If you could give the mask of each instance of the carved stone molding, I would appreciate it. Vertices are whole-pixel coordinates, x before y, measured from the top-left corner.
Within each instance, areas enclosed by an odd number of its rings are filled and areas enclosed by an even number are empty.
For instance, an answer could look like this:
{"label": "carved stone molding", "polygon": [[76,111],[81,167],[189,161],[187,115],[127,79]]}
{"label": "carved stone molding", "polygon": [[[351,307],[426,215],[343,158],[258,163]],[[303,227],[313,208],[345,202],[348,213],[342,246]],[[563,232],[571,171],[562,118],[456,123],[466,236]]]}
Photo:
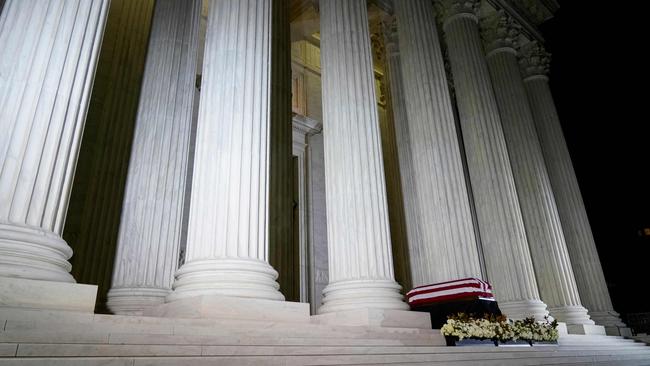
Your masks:
{"label": "carved stone molding", "polygon": [[518,45],[518,39],[521,33],[522,28],[520,24],[518,23],[503,10],[500,10],[489,16],[482,18],[480,22],[481,29],[481,33],[485,46],[485,50],[488,54],[498,49],[509,48],[514,52]]}
{"label": "carved stone molding", "polygon": [[435,2],[436,12],[438,16],[438,21],[443,24],[443,28],[452,20],[458,17],[468,17],[473,19],[478,22],[478,13],[481,2],[480,0],[437,0]]}
{"label": "carved stone molding", "polygon": [[535,76],[547,76],[549,72],[550,66],[551,56],[539,42],[534,41],[520,47],[519,52],[519,61],[524,79]]}

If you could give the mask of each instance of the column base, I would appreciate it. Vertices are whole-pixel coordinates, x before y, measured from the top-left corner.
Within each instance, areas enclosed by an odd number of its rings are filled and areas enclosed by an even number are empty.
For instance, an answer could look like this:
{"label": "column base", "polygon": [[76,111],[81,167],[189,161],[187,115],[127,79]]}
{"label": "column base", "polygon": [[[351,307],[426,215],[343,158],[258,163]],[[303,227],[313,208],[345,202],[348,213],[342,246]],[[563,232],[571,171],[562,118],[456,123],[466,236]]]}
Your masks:
{"label": "column base", "polygon": [[546,304],[539,300],[522,300],[524,301],[502,302],[504,303],[499,302],[498,306],[504,315],[511,319],[518,320],[533,316],[539,322],[549,315]]}
{"label": "column base", "polygon": [[613,311],[590,311],[591,318],[595,323],[601,325],[606,326],[626,327],[626,324],[620,319],[620,314],[612,310]]}
{"label": "column base", "polygon": [[581,324],[567,324],[567,329],[569,334],[590,335],[607,335],[606,332],[605,327],[599,325]]}
{"label": "column base", "polygon": [[621,320],[620,316],[618,312],[611,310],[613,311],[590,311],[591,318],[596,324],[604,326],[606,331],[607,335],[616,336],[631,336],[632,334],[631,329]]}
{"label": "column base", "polygon": [[312,322],[319,324],[354,326],[381,327],[413,328],[426,329],[431,329],[430,313],[402,310],[364,308],[362,309],[334,312],[312,316]]}
{"label": "column base", "polygon": [[170,291],[169,289],[153,288],[133,288],[122,287],[118,288],[111,288],[107,295],[107,307],[112,313],[120,315],[135,315],[140,316],[144,314],[144,310],[157,305],[163,304]]}
{"label": "column base", "polygon": [[177,318],[203,318],[253,320],[308,323],[310,319],[310,309],[308,303],[301,303],[270,300],[209,295],[181,299],[148,308],[144,312],[145,316]]}
{"label": "column base", "polygon": [[52,232],[37,228],[10,224],[0,223],[0,276],[5,277],[74,283],[74,277],[70,274],[71,266],[68,260],[72,255],[72,250],[60,236]]}
{"label": "column base", "polygon": [[323,304],[318,310],[318,314],[322,314],[336,312],[341,312],[366,308],[374,309],[397,310],[408,310],[409,306],[404,302],[401,293],[400,295],[401,286],[392,280],[354,280],[350,281],[343,281],[331,283],[323,290]]}
{"label": "column base", "polygon": [[610,336],[614,336],[631,337],[633,336],[631,328],[627,327],[628,326],[623,327],[611,326],[604,326],[606,334]]}
{"label": "column base", "polygon": [[97,286],[72,283],[36,280],[17,278],[0,277],[0,307],[31,309],[60,310],[93,313],[94,311],[97,292]]}
{"label": "column base", "polygon": [[[563,306],[561,307],[549,307],[548,309],[550,313],[553,318],[560,322],[564,322],[568,325],[593,325],[596,323],[590,319],[587,309],[581,306]],[[578,333],[581,334],[587,334],[585,333]]]}
{"label": "column base", "polygon": [[273,300],[283,301],[284,297],[279,291],[279,284],[275,281],[279,275],[268,263],[257,259],[241,258],[217,258],[204,260],[194,260],[186,263],[176,272],[173,292],[168,295],[166,302],[172,302],[182,299],[200,296],[221,296]]}

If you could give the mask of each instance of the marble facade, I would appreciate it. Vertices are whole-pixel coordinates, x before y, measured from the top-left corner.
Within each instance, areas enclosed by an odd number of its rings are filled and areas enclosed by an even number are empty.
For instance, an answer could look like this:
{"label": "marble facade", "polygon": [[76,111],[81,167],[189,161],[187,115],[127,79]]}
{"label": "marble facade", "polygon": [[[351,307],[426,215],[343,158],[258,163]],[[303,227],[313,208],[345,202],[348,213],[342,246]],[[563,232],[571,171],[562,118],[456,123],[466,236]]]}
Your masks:
{"label": "marble facade", "polygon": [[[216,312],[255,312],[263,319],[314,318],[314,322],[419,327],[423,319],[409,312],[402,294],[414,286],[466,277],[481,277],[491,282],[502,310],[512,318],[551,316],[567,324],[570,333],[625,335],[628,330],[613,307],[548,83],[549,56],[536,26],[553,15],[555,1],[421,0],[366,1],[362,0],[281,1],[263,0],[159,0],[139,10],[151,17],[146,53],[137,110],[132,122],[133,140],[129,161],[117,167],[126,171],[125,190],[121,211],[114,252],[84,242],[83,259],[73,265],[111,270],[106,306],[114,314],[211,317]],[[105,26],[111,19],[108,0],[53,0],[49,7],[34,0],[0,1],[0,121],[0,302],[0,306],[93,312],[97,294],[95,286],[76,283],[69,260],[78,246],[62,239],[81,144],[89,106],[111,80],[94,80]],[[89,206],[108,211],[106,200],[98,199]],[[114,78],[125,77],[115,62]],[[105,178],[93,184],[116,185]]]}

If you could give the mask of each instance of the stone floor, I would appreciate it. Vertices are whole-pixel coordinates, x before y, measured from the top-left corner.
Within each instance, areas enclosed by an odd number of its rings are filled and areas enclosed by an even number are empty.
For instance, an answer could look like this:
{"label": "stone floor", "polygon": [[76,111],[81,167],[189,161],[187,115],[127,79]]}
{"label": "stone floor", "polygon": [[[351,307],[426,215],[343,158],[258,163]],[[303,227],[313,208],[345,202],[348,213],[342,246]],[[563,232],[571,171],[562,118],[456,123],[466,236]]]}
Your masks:
{"label": "stone floor", "polygon": [[403,365],[417,364],[426,365],[650,365],[650,348],[643,343],[618,337],[566,335],[561,338],[558,346],[510,347],[447,347],[439,331],[408,328],[388,328],[263,321],[215,319],[182,319],[18,310],[5,309],[0,309],[0,365],[50,365],[54,366],[95,365],[109,366],[178,365],[352,365],[384,364]]}

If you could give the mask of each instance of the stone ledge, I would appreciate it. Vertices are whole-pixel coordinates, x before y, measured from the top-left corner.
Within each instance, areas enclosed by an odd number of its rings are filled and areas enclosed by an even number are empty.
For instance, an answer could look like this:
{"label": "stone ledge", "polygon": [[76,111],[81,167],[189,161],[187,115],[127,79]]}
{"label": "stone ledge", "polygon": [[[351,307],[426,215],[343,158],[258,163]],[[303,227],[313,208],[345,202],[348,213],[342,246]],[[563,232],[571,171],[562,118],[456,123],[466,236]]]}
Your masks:
{"label": "stone ledge", "polygon": [[431,329],[430,313],[402,310],[388,310],[367,308],[345,311],[328,313],[311,316],[312,323],[335,325],[381,327],[408,328]]}
{"label": "stone ledge", "polygon": [[91,313],[94,311],[97,291],[97,286],[73,283],[1,277],[0,280],[0,307],[27,309],[39,309],[73,311],[85,313]]}
{"label": "stone ledge", "polygon": [[607,335],[614,336],[632,337],[632,332],[631,328],[627,327],[613,326],[606,326],[608,325],[604,326]]}
{"label": "stone ledge", "polygon": [[581,324],[567,324],[567,329],[569,334],[592,335],[606,335],[605,327],[599,325]]}
{"label": "stone ledge", "polygon": [[309,323],[310,315],[309,303],[304,303],[256,299],[209,295],[181,299],[152,307],[144,311],[145,316],[173,318],[202,318],[225,319],[259,320]]}

